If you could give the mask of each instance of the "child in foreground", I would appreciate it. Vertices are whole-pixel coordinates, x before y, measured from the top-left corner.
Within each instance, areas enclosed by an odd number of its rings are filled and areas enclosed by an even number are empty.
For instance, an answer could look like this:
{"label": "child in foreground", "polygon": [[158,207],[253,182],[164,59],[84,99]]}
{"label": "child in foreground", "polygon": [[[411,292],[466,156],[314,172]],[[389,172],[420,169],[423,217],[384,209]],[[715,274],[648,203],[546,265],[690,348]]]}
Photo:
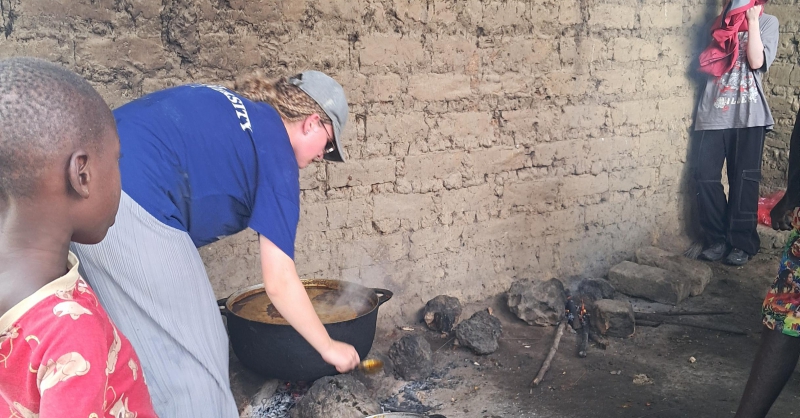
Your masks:
{"label": "child in foreground", "polygon": [[0,62],[0,415],[16,417],[145,418],[155,417],[138,358],[127,339],[119,333],[99,303],[93,291],[79,275],[77,258],[69,252],[70,241],[91,244],[101,241],[114,221],[120,198],[119,142],[113,117],[103,99],[85,80],[57,65],[30,58],[13,58]]}

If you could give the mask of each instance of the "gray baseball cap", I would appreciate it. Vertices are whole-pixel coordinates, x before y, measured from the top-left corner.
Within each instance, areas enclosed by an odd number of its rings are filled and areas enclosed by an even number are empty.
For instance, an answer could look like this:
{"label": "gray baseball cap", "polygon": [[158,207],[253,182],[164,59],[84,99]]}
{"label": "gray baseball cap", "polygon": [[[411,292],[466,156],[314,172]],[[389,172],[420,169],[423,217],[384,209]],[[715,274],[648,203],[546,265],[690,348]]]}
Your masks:
{"label": "gray baseball cap", "polygon": [[348,105],[344,91],[341,85],[332,78],[322,72],[316,71],[305,71],[305,72],[289,78],[289,82],[298,87],[316,101],[317,103],[331,120],[333,126],[335,147],[334,151],[324,155],[325,160],[344,162],[346,158],[341,142],[341,133],[344,128],[348,118]]}

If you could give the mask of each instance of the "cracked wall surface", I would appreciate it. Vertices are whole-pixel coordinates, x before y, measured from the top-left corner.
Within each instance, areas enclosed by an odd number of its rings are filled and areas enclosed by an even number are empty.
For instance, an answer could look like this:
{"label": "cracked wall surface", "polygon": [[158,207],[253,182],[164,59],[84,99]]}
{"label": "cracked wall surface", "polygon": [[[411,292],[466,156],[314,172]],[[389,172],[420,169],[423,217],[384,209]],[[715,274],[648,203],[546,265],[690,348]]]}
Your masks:
{"label": "cracked wall surface", "polygon": [[[329,72],[345,86],[352,108],[345,141],[350,163],[315,165],[301,172],[302,212],[296,259],[300,276],[343,279],[395,291],[395,298],[381,308],[381,325],[410,321],[428,299],[443,293],[473,301],[506,290],[513,279],[603,275],[611,264],[630,256],[635,248],[684,231],[687,155],[698,77],[694,71],[696,53],[704,46],[705,24],[717,13],[718,3],[663,0],[410,1],[406,0],[261,1],[253,0],[0,0],[4,37],[0,37],[1,56],[33,55],[64,64],[87,78],[114,107],[152,91],[189,82],[224,82],[256,69],[271,75],[288,75],[308,68]],[[779,179],[790,109],[796,109],[797,63],[797,0],[771,2],[795,19],[780,23],[783,37],[778,60],[767,81],[780,123],[767,149],[772,179]],[[201,250],[216,292],[220,297],[259,280],[256,235],[248,230]]]}

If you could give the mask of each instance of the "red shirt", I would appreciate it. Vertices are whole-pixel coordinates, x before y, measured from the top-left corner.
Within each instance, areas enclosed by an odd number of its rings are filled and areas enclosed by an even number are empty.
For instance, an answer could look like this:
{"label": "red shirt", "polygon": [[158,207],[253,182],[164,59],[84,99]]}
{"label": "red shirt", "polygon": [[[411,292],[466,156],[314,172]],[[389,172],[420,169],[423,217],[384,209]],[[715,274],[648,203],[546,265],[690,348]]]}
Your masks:
{"label": "red shirt", "polygon": [[147,418],[156,417],[144,379],[139,360],[128,340],[120,334],[99,303],[93,291],[79,275],[77,257],[69,253],[69,272],[64,276],[48,284],[15,306],[0,317],[0,417],[49,418]]}

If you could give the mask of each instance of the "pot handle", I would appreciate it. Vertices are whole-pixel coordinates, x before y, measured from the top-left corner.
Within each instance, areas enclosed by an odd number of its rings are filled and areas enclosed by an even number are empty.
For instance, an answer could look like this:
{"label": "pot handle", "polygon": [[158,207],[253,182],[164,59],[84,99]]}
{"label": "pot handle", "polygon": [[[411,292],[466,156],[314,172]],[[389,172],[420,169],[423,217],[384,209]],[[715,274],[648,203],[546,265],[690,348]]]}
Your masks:
{"label": "pot handle", "polygon": [[228,300],[227,296],[226,298],[218,299],[217,301],[219,308],[221,316],[222,315],[227,317],[230,312],[227,308],[226,305]]}
{"label": "pot handle", "polygon": [[374,288],[372,289],[371,289],[374,293],[378,295],[378,306],[380,306],[384,303],[390,300],[393,296],[393,292],[390,291],[385,289],[378,288]]}

